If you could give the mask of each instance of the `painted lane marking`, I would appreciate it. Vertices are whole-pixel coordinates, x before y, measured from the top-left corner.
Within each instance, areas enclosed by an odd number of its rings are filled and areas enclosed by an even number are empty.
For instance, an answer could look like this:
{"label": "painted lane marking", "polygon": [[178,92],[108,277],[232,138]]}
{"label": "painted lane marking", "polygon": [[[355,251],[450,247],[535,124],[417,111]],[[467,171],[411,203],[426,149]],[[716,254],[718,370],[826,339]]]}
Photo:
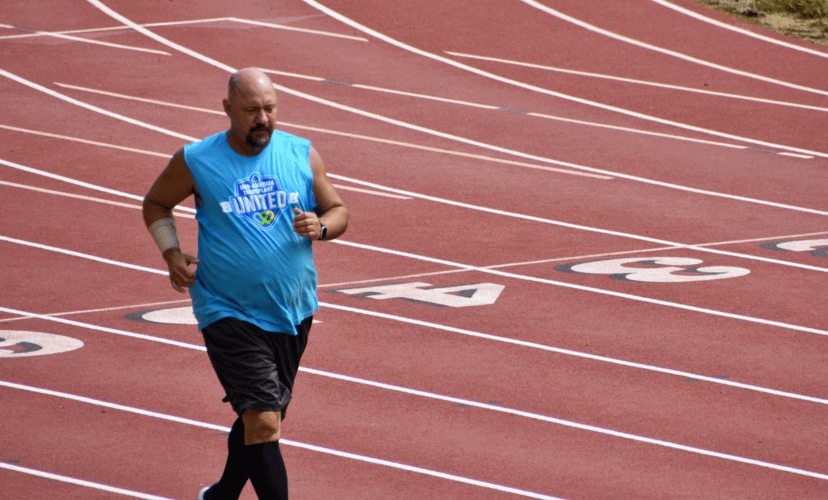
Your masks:
{"label": "painted lane marking", "polygon": [[[725,138],[788,151],[828,158],[828,153],[814,151],[781,145],[712,130],[664,119],[649,115],[572,96],[503,77],[472,67],[444,57],[421,50],[398,41],[364,26],[320,4],[314,0],[302,0],[310,5],[350,26],[393,45],[416,54],[423,56],[490,79],[536,92],[587,105],[654,122]],[[195,57],[202,57],[205,62],[213,60],[199,54]],[[294,95],[307,98],[306,94],[298,93]],[[357,109],[356,113],[371,116]],[[98,0],[86,0],[92,3],[99,3]],[[318,100],[324,104],[328,101]],[[389,122],[399,124],[395,121]]]}
{"label": "painted lane marking", "polygon": [[[372,381],[350,376],[335,374],[320,370],[300,367],[300,371],[307,373],[420,397],[458,404],[545,422],[576,429],[695,454],[821,479],[828,480],[828,475],[824,474],[695,447],[687,446],[671,442],[556,418],[509,408],[489,403],[484,403]],[[219,427],[191,420],[93,399],[4,381],[0,380],[0,386],[65,398],[157,418],[193,425],[212,428]],[[323,448],[307,448],[315,451],[345,453]],[[509,488],[510,492],[528,496],[525,491]],[[339,456],[361,460],[359,455],[344,454]],[[400,464],[380,460],[380,464],[392,466]],[[446,475],[442,478],[456,480],[457,476]],[[220,431],[229,432],[229,428],[221,427]],[[488,485],[499,486],[481,482],[478,486]],[[303,443],[291,442],[295,447]]]}
{"label": "painted lane marking", "polygon": [[[233,17],[224,17],[198,20],[166,22],[142,24],[143,27],[175,27],[196,24],[203,24],[217,22],[234,22],[272,28],[326,36],[357,41],[368,42],[367,38],[296,27],[273,23],[269,23]],[[10,35],[0,36],[0,40],[46,36],[47,35],[54,36],[76,34],[82,34],[99,33],[115,31],[122,31],[132,29],[128,26],[117,26],[119,27],[98,28],[52,32],[35,32],[28,34]],[[12,26],[0,25],[0,26],[15,29]],[[80,41],[89,41],[89,39],[79,38]],[[165,52],[163,54],[171,55]]]}
{"label": "painted lane marking", "polygon": [[[572,168],[604,174],[609,178],[616,177],[652,185],[689,192],[766,205],[824,215],[828,215],[828,212],[821,211],[749,198],[740,196],[693,188],[688,187],[600,169],[571,164],[566,165]],[[282,123],[284,125],[303,129],[390,144],[449,154],[453,154],[485,160],[518,165],[531,168],[555,170],[564,173],[573,173],[573,172],[517,162],[513,162],[475,155],[432,148],[393,141],[311,127]],[[95,90],[94,93],[103,93],[124,98],[151,102],[156,104],[189,108],[195,110],[219,114],[224,114],[217,111],[200,108],[192,108],[175,104],[105,92]],[[56,84],[86,91],[93,91],[93,90],[61,84]],[[341,180],[349,180],[348,178],[340,176]]]}
{"label": "painted lane marking", "polygon": [[634,84],[701,94],[734,99],[805,109],[823,112],[828,112],[828,108],[760,98],[693,88],[634,79],[619,77],[603,74],[579,71],[555,67],[498,58],[446,51],[445,53],[458,57],[495,62],[562,73]]}
{"label": "painted lane marking", "polygon": [[[50,316],[62,316],[83,314],[103,312],[109,312],[118,311],[126,309],[131,309],[164,306],[168,306],[172,304],[191,303],[190,299],[183,299],[185,300],[170,301],[122,306],[103,308],[84,310],[80,310],[56,313],[50,313],[45,315]],[[33,319],[27,316],[19,316],[15,317],[0,319],[0,324],[6,324],[15,321],[30,319]]]}
{"label": "painted lane marking", "polygon": [[744,276],[750,273],[749,269],[725,266],[699,266],[703,261],[694,258],[674,257],[633,257],[616,259],[583,261],[564,264],[554,267],[556,271],[579,274],[594,274],[607,275],[612,279],[620,281],[629,281],[651,283],[678,283],[724,279]]}
{"label": "painted lane marking", "polygon": [[[824,404],[828,404],[828,400],[728,381],[723,381],[700,375],[615,359],[567,350],[530,342],[521,341],[437,324],[327,303],[319,302],[319,306],[343,310],[413,324],[516,345],[616,364],[641,369],[693,378],[775,395]],[[561,282],[557,282],[470,266],[462,266],[462,270],[487,272],[517,279],[521,279],[610,295],[636,299],[662,305],[671,305],[665,302],[595,289]],[[92,329],[100,329],[92,325],[33,313],[32,318],[49,320]],[[733,319],[752,321],[766,324],[765,320],[760,320],[713,311],[713,313]],[[678,304],[672,304],[678,308],[705,313],[706,310]],[[24,312],[0,307],[0,311],[15,314],[28,315]],[[105,329],[110,333],[132,336],[132,332],[125,332],[121,330]],[[144,268],[137,269],[167,276],[168,272]],[[390,251],[383,252],[406,257],[411,255]],[[808,329],[812,333],[828,335],[828,332]],[[415,258],[432,262],[437,260],[416,256]],[[115,266],[123,264],[113,261],[104,262]],[[155,337],[141,336],[140,338],[155,341]],[[73,256],[84,258],[84,254],[73,252]],[[136,270],[136,267],[128,264],[122,265]],[[174,345],[182,344],[175,341],[168,341]],[[92,260],[98,260],[96,257],[88,256]],[[365,245],[350,245],[361,248]],[[784,324],[773,324],[785,328]]]}
{"label": "painted lane marking", "polygon": [[[0,181],[0,185],[12,187],[59,196],[105,204],[125,208],[138,209],[142,209],[141,205],[130,204],[113,201],[100,198],[78,195],[70,193],[52,190],[14,183],[4,181]],[[175,208],[173,212],[178,217],[194,218],[193,214],[178,212],[179,208]]]}
{"label": "painted lane marking", "polygon": [[780,46],[814,55],[828,59],[828,54],[812,49],[789,43],[765,36],[724,23],[702,15],[682,7],[675,5],[664,0],[650,0],[663,6],[694,18],[701,21],[754,38]]}
{"label": "painted lane marking", "polygon": [[84,342],[67,336],[37,332],[0,330],[0,359],[14,358],[58,354],[73,351],[84,346]]}
{"label": "painted lane marking", "polygon": [[[443,204],[514,218],[543,223],[573,229],[648,242],[676,248],[681,248],[703,252],[729,256],[743,259],[759,261],[821,272],[828,272],[828,268],[807,265],[791,262],[709,248],[703,246],[681,243],[638,235],[574,224],[517,213],[475,205],[393,188],[355,179],[342,177],[335,174],[328,174],[328,176],[335,179],[342,178],[354,183],[370,187]],[[827,213],[821,211],[820,215],[828,215]]]}
{"label": "painted lane marking", "polygon": [[[380,459],[286,439],[281,439],[280,443],[286,445],[335,456],[435,477],[461,483],[542,500],[564,500],[559,498],[506,486],[413,466],[391,461]],[[81,402],[101,407],[109,408],[153,418],[229,433],[231,429],[227,427],[157,412],[52,390],[34,387],[0,380],[0,386]],[[326,374],[326,372],[314,370],[312,374]],[[159,497],[149,497],[153,500]]]}
{"label": "painted lane marking", "polygon": [[[664,246],[651,248],[613,252],[606,252],[594,254],[542,259],[531,261],[522,261],[490,265],[481,267],[489,269],[499,269],[513,267],[520,267],[557,262],[580,261],[593,259],[672,250],[677,247]],[[319,284],[317,288],[337,288],[386,282],[397,282],[415,278],[431,276],[473,272],[465,269],[452,269],[440,271],[425,272],[407,275],[376,278],[328,284]],[[746,243],[764,242],[771,240],[789,239],[800,237],[824,235],[825,232],[773,237],[756,238],[744,240],[726,241],[699,244],[695,246],[707,247]]]}
{"label": "painted lane marking", "polygon": [[534,0],[519,0],[526,4],[562,20],[576,25],[589,31],[603,35],[616,40],[693,63],[725,72],[781,86],[811,93],[828,96],[828,91],[821,90],[795,84],[724,66],[643,42],[603,29],[557,11]]}
{"label": "painted lane marking", "polygon": [[[601,173],[598,169],[590,169],[543,158],[435,131],[339,104],[274,84],[276,89],[304,99],[396,125],[449,139],[538,161]],[[535,87],[487,73],[442,57],[427,53],[400,43],[376,32],[370,31],[384,40],[401,47],[474,73],[532,90],[536,90],[590,105],[616,110],[634,116],[639,114],[618,108],[614,108]],[[141,27],[105,6],[98,0],[86,0],[101,11],[153,39],[213,66],[232,73],[234,68],[192,50],[172,42]],[[715,133],[721,136],[753,143],[806,154],[828,157],[826,154],[781,146],[719,133]],[[705,129],[667,121],[645,115],[639,115],[649,120],[660,121],[708,133],[714,133]],[[365,32],[366,28],[336,13],[330,12],[334,17],[352,25]],[[321,8],[323,7],[315,2],[312,4]],[[641,179],[642,182],[655,182]]]}
{"label": "painted lane marking", "polygon": [[458,263],[441,259],[428,257],[401,251],[397,251],[369,245],[354,243],[338,239],[331,241],[337,244],[401,257],[405,257],[432,263],[520,280],[555,286],[604,295],[694,312],[720,317],[781,328],[812,333],[824,336],[828,335],[828,331],[743,315],[657,299],[570,283],[557,281],[526,275],[511,273],[490,268],[480,267]]}
{"label": "painted lane marking", "polygon": [[[321,128],[301,125],[285,122],[279,122],[280,126],[290,127],[341,136],[427,151],[476,159],[561,173],[600,179],[611,179],[613,174],[608,172],[607,175],[601,174],[591,174],[582,171],[598,171],[589,167],[571,164],[564,165],[581,171],[576,171],[507,160],[491,157],[418,145],[411,143],[390,140]],[[208,109],[181,105],[157,100],[142,98],[59,83],[54,84],[64,87],[87,92],[160,105],[226,116],[224,112]],[[542,160],[554,164],[564,164],[551,159]]]}
{"label": "painted lane marking", "polygon": [[[8,470],[75,485],[122,495],[130,497],[139,498],[147,500],[174,500],[169,498],[134,491],[94,482],[57,474],[25,467],[5,462],[0,462],[0,469],[4,469]],[[0,384],[6,384],[0,380]]]}
{"label": "painted lane marking", "polygon": [[6,71],[0,68],[0,75],[36,90],[74,105],[141,127],[192,142],[199,139],[165,129],[116,113],[85,103],[59,93]]}
{"label": "painted lane marking", "polygon": [[[402,190],[332,174],[328,174],[329,177],[367,186],[386,192],[398,193],[403,196],[428,200],[434,202],[526,220],[545,223],[590,232],[639,240],[668,246],[674,248],[685,248],[702,252],[711,253],[805,269],[828,273],[828,268],[813,266],[792,262],[708,248],[704,246],[684,244],[648,237],[579,225],[483,207]],[[101,187],[27,167],[0,159],[0,163],[15,168],[40,175],[44,175],[49,177],[116,195],[143,201],[143,197]],[[175,209],[194,213],[196,211],[188,207],[177,207]]]}
{"label": "painted lane marking", "polygon": [[0,128],[29,134],[47,137],[65,140],[91,145],[122,150],[125,151],[160,157],[168,159],[173,155],[171,154],[167,154],[116,145],[106,143],[67,136],[11,126],[0,124]]}
{"label": "painted lane marking", "polygon": [[[57,180],[70,184],[114,195],[119,196],[138,201],[143,202],[144,197],[100,186],[60,175],[29,167],[5,160],[0,159],[0,165],[4,165],[8,167]],[[187,212],[195,213],[195,209],[179,206],[175,209]]]}
{"label": "painted lane marking", "polygon": [[[665,245],[672,248],[685,248],[702,252],[731,256],[744,259],[760,261],[822,272],[828,272],[828,268],[813,266],[791,262],[709,248],[702,245],[687,245],[648,237],[578,225],[526,215],[457,202],[450,200],[392,188],[328,173],[329,177],[367,186],[386,192],[398,193],[402,196],[421,199],[504,216],[556,225],[573,229],[633,239]],[[5,165],[32,173],[49,177],[116,195],[143,201],[142,197],[106,188],[37,170],[0,159],[0,163]],[[195,213],[194,209],[179,206],[174,209]],[[180,214],[175,213],[192,219],[192,216]]]}
{"label": "painted lane marking", "polygon": [[[432,96],[358,84],[347,84],[351,87],[392,94],[460,105],[482,109],[514,112],[530,116],[586,126],[601,128],[657,137],[738,149],[747,149],[744,146],[669,134],[654,132],[641,129],[611,125],[574,119],[534,112],[527,112],[489,105]],[[333,82],[330,80],[317,77],[258,68],[267,73],[295,77],[320,82]],[[796,157],[809,159],[813,156],[793,155]],[[818,108],[827,112],[828,108]]]}
{"label": "painted lane marking", "polygon": [[360,299],[369,299],[378,300],[397,299],[439,307],[452,307],[456,308],[493,305],[499,297],[505,286],[491,283],[479,283],[442,287],[434,287],[429,283],[416,282],[412,283],[400,283],[368,286],[359,288],[327,290],[327,293],[345,294]]}
{"label": "painted lane marking", "polygon": [[[141,52],[170,56],[172,55],[168,52],[144,48],[131,46],[85,38],[72,36],[58,32],[48,32],[32,30],[16,27],[11,28],[31,32],[29,36],[48,37],[97,45]],[[0,39],[19,38],[25,37],[28,35],[12,35],[0,37]]]}
{"label": "painted lane marking", "polygon": [[357,192],[379,196],[392,198],[397,199],[408,200],[413,199],[412,197],[397,195],[374,190],[370,190],[337,184],[333,184],[335,188],[342,190]]}

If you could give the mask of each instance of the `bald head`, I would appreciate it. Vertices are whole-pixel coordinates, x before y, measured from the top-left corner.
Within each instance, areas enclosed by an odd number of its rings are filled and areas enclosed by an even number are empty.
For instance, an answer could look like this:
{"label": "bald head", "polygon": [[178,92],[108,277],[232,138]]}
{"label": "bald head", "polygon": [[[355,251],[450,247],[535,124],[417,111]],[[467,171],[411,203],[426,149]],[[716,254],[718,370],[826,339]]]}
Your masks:
{"label": "bald head", "polygon": [[271,80],[263,71],[253,68],[245,68],[234,73],[230,78],[228,85],[228,96],[224,101],[224,109],[231,121],[228,137],[228,141],[233,149],[240,153],[248,156],[257,154],[267,146],[276,123],[276,93]]}
{"label": "bald head", "polygon": [[232,100],[236,98],[241,94],[250,93],[260,93],[269,91],[273,91],[273,84],[269,77],[261,70],[254,68],[246,68],[237,71],[231,75],[228,84],[228,99]]}

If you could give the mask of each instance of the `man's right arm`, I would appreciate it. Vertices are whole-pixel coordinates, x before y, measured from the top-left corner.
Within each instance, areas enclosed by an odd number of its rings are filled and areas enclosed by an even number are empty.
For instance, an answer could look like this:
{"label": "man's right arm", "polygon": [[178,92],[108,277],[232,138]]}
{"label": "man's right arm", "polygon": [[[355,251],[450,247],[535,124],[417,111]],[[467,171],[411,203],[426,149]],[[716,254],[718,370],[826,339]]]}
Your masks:
{"label": "man's right arm", "polygon": [[195,280],[195,273],[189,268],[190,264],[198,264],[198,258],[182,253],[178,242],[173,218],[172,209],[192,194],[196,194],[195,184],[190,171],[184,159],[183,150],[180,150],[173,155],[168,165],[155,182],[145,197],[143,205],[143,216],[146,225],[162,252],[170,272],[170,278],[173,288],[180,292],[185,292],[187,287],[192,286]]}

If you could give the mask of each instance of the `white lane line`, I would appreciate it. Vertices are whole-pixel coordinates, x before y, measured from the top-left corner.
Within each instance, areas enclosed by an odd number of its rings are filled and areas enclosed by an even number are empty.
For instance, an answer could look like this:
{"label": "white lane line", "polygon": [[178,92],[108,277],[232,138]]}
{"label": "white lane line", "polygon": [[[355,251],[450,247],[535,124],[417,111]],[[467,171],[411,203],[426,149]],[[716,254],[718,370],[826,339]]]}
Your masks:
{"label": "white lane line", "polygon": [[[176,27],[197,24],[202,24],[218,22],[231,22],[285,30],[326,36],[357,41],[368,42],[366,38],[291,26],[281,24],[264,22],[234,17],[205,19],[142,24],[143,27]],[[117,26],[119,27],[97,28],[51,32],[35,32],[24,34],[0,36],[0,41],[11,39],[78,34],[92,34],[105,32],[130,30],[130,26]],[[16,29],[12,26],[0,25],[0,27]],[[89,39],[79,38],[79,41],[90,41]],[[170,55],[164,51],[163,54]]]}
{"label": "white lane line", "polygon": [[143,271],[157,274],[168,275],[168,272],[142,266],[126,263],[92,255],[33,242],[18,239],[0,235],[0,241],[16,244],[62,254],[94,261],[102,263],[130,269]]}
{"label": "white lane line", "polygon": [[[279,122],[280,127],[289,127],[370,141],[375,142],[400,146],[409,148],[494,162],[579,176],[601,179],[612,179],[611,175],[594,174],[583,172],[596,170],[589,167],[567,164],[571,168],[577,169],[582,171],[576,171],[520,162],[461,152],[423,146],[411,143],[390,140],[321,128],[301,125],[285,122]],[[220,111],[183,105],[157,100],[142,98],[121,94],[58,83],[56,85],[86,92],[111,96],[131,100],[213,114],[225,116],[225,113]],[[543,159],[550,163],[560,163],[553,160]]]}
{"label": "white lane line", "polygon": [[[402,195],[427,200],[434,202],[508,217],[554,225],[573,229],[619,237],[674,247],[734,257],[742,259],[752,260],[815,271],[822,272],[828,272],[828,268],[813,266],[752,255],[726,251],[697,245],[680,243],[656,238],[574,224],[518,213],[469,204],[465,203],[384,186],[378,184],[332,174],[328,174],[330,178],[347,180],[353,183]],[[819,215],[828,215],[828,213],[823,212]]]}
{"label": "white lane line", "polygon": [[522,2],[555,17],[583,28],[589,31],[603,35],[616,40],[683,60],[729,73],[801,91],[828,96],[828,91],[807,87],[752,73],[732,68],[696,58],[691,56],[636,40],[595,26],[567,15],[534,0],[519,0]]}
{"label": "white lane line", "polygon": [[[187,304],[191,303],[191,299],[185,299],[183,300],[158,302],[152,303],[140,304],[94,309],[62,312],[45,314],[48,316],[64,316],[105,312],[110,312],[128,309],[138,309],[161,306],[167,306],[175,304]],[[5,324],[3,323],[30,319],[34,319],[29,316],[18,316],[16,317],[12,317],[0,319],[0,324]]]}
{"label": "white lane line", "polygon": [[[725,147],[744,150],[747,146],[699,139],[671,134],[660,133],[634,128],[617,126],[568,118],[529,111],[519,111],[527,116],[536,117],[580,125],[595,127],[657,137]],[[359,84],[353,84],[341,82],[335,82],[329,79],[270,70],[259,68],[268,73],[305,79],[320,82],[342,83],[355,88],[416,98],[489,110],[503,110],[507,108],[464,101],[401,91]],[[810,156],[794,155],[801,158],[813,158]],[[773,153],[781,154],[774,150]],[[823,110],[828,111],[828,107]]]}
{"label": "white lane line", "polygon": [[[397,189],[351,178],[329,173],[329,177],[369,187],[384,193],[396,193],[401,196],[422,199],[430,201],[509,217],[555,225],[568,228],[638,240],[676,248],[684,248],[703,252],[730,256],[745,259],[822,272],[828,272],[828,268],[821,267],[727,251],[697,245],[685,244],[648,237],[568,223],[469,204]],[[143,201],[142,197],[102,187],[17,164],[0,159],[0,164],[35,174],[57,179],[69,183],[137,200]],[[174,209],[194,213],[195,209],[180,206]],[[183,215],[191,218],[193,216]]]}
{"label": "white lane line", "polygon": [[413,199],[412,197],[397,195],[379,191],[374,190],[370,190],[337,184],[333,184],[335,188],[342,190],[357,192],[379,196],[392,198],[399,199],[408,200]]}
{"label": "white lane line", "polygon": [[6,39],[30,37],[48,37],[61,39],[115,48],[162,55],[171,56],[168,52],[162,51],[107,42],[68,35],[61,32],[46,32],[6,26],[15,29],[20,29],[32,32],[27,35],[16,35],[0,37],[0,40]]}
{"label": "white lane line", "polygon": [[[66,192],[58,191],[4,181],[0,181],[0,185],[12,187],[48,194],[104,204],[125,208],[142,210],[142,205],[131,204],[112,201],[100,198],[85,196]],[[176,217],[181,217],[193,219],[196,217],[191,213],[182,213],[178,211],[188,207],[177,207],[172,211]],[[387,196],[396,196],[394,195],[388,195],[381,193]]]}
{"label": "white lane line", "polygon": [[[739,196],[688,187],[595,168],[572,164],[565,164],[570,168],[602,174],[607,178],[616,177],[672,189],[754,203],[824,215],[828,215],[828,212],[765,201]],[[414,145],[413,144],[387,140],[318,128],[285,123],[280,123],[282,125],[320,132],[378,142],[448,154],[452,154],[484,160],[518,165],[532,168],[553,170],[563,173],[574,173],[570,171],[517,162],[513,162],[494,158]],[[179,107],[218,114],[224,114],[220,112],[203,108],[196,108],[158,101],[95,90],[61,84],[59,85],[80,90],[98,93],[157,104],[161,105]],[[541,161],[556,162],[553,160],[537,158]],[[491,149],[495,148],[487,145],[482,146]]]}
{"label": "white lane line", "polygon": [[694,312],[752,323],[811,333],[824,336],[828,335],[828,331],[781,322],[694,306],[641,296],[541,278],[532,276],[506,272],[491,268],[473,266],[435,258],[368,245],[345,241],[338,238],[331,243],[402,257],[414,259],[437,264],[509,278],[572,289],[620,298]]}
{"label": "white lane line", "polygon": [[[98,191],[138,201],[143,202],[144,197],[100,186],[60,175],[29,167],[5,160],[0,159],[0,165],[2,165],[29,173],[46,177],[89,189]],[[188,207],[177,206],[176,210],[195,213],[195,210]]]}
{"label": "white lane line", "polygon": [[[828,154],[821,153],[743,138],[665,120],[561,94],[500,77],[408,46],[366,28],[330,10],[331,15],[365,32],[369,31],[385,41],[414,52],[480,75],[514,85],[594,106],[605,108],[632,116],[642,117],[649,120],[671,124],[685,128],[770,147],[807,154],[811,154],[828,158]],[[301,98],[370,118],[440,137],[547,163],[552,163],[578,169],[585,168],[573,165],[466,139],[410,124],[332,102],[279,85],[273,85],[276,89]],[[106,14],[158,41],[172,48],[213,66],[232,73],[234,68],[187,48],[172,42],[141,27],[105,6],[98,0],[86,0]],[[312,4],[321,10],[329,11],[314,1]],[[604,173],[594,169],[585,169],[599,173]],[[313,0],[303,0],[309,3]]]}
{"label": "white lane line", "polygon": [[227,18],[228,20],[244,24],[260,26],[280,29],[312,34],[316,34],[364,42],[369,42],[366,38],[321,31],[295,27],[271,23],[250,20],[232,17],[231,18]]}
{"label": "white lane line", "polygon": [[0,68],[0,75],[24,85],[74,105],[135,125],[168,135],[192,142],[198,139],[152,125],[117,113],[111,112],[69,97],[13,74]]}
{"label": "white lane line", "polygon": [[[667,448],[700,455],[821,479],[828,480],[828,475],[824,474],[743,457],[680,444],[576,422],[485,403],[387,384],[300,366],[299,371],[319,376],[424,398],[465,405],[496,412],[545,422],[566,427],[613,437]],[[157,418],[206,427],[200,423],[179,417],[174,417],[145,410],[139,410],[126,406],[24,385],[0,380],[1,386],[65,398]],[[202,350],[207,350],[199,346],[194,346]]]}
{"label": "white lane line", "polygon": [[[413,319],[328,303],[319,301],[320,306],[417,325],[530,348],[626,366],[628,367],[708,381],[713,383],[822,404],[828,404],[828,400],[756,386],[665,368],[600,356],[529,342],[491,335]],[[480,268],[450,263],[418,256],[412,258],[460,268],[466,271],[480,271],[520,280],[526,280],[603,294],[602,290],[535,278],[509,273],[497,271],[491,268]],[[32,314],[17,310],[0,307],[0,311],[12,314],[29,315],[34,318],[60,322],[84,328],[100,329],[96,326],[74,321],[54,318],[41,314]],[[168,276],[168,272],[136,266],[106,259],[104,263]],[[610,295],[666,305],[671,304],[634,296],[609,292]],[[754,321],[758,323],[766,323],[765,321],[713,311],[718,314],[732,319]],[[100,258],[72,251],[73,256],[101,262]],[[129,336],[139,335],[121,330],[105,329],[110,333]],[[708,311],[684,306],[680,304],[672,304],[680,308],[704,313]],[[388,250],[383,252],[404,257],[413,257],[412,255]],[[364,249],[371,249],[365,245],[344,244]],[[54,248],[34,244],[30,245],[45,250]],[[29,242],[17,240],[11,242],[25,245]],[[153,340],[157,337],[140,336],[146,340]],[[60,249],[54,249],[60,253],[70,252]],[[828,331],[820,333],[828,336]]]}
{"label": "white lane line", "polygon": [[828,53],[823,52],[789,43],[765,36],[712,19],[682,7],[675,5],[664,0],[650,0],[663,6],[707,23],[757,39],[784,47],[824,58],[828,58]]}
{"label": "white lane line", "polygon": [[[320,4],[314,0],[302,0],[306,3],[350,26],[393,45],[416,54],[441,62],[490,79],[536,92],[556,97],[578,103],[654,122],[734,140],[755,144],[761,146],[828,158],[828,153],[824,153],[757,140],[664,119],[576,97],[513,80],[478,69],[444,57],[421,50],[398,41],[364,26]],[[324,104],[329,102],[294,91],[285,90],[298,96],[314,100]],[[359,110],[352,111],[365,116],[376,117],[376,115],[368,114]],[[199,54],[194,56],[202,58],[206,63],[213,60]],[[384,118],[379,118],[396,124],[400,122]],[[92,3],[99,3],[98,0],[86,0]],[[329,105],[340,106],[335,104]]]}
{"label": "white lane line", "polygon": [[[148,500],[174,500],[169,498],[134,491],[103,484],[71,477],[48,472],[20,466],[4,462],[0,462],[0,469],[4,469],[12,471],[66,483],[130,497]],[[4,384],[1,380],[0,384]]]}
{"label": "white lane line", "polygon": [[3,129],[41,136],[66,140],[91,145],[104,147],[154,156],[163,157],[168,159],[173,155],[148,151],[105,143],[67,136],[28,129],[16,127],[0,124],[0,129]]}
{"label": "white lane line", "polygon": [[823,112],[828,112],[828,108],[747,96],[694,88],[612,76],[610,75],[572,70],[561,68],[492,57],[445,51],[445,53],[458,57],[495,62],[512,65],[562,73],[634,84],[701,94],[720,97],[791,107]]}
{"label": "white lane line", "polygon": [[[529,491],[418,467],[314,445],[281,438],[280,443],[286,445],[335,456],[435,477],[461,483],[542,500],[563,500],[563,499]],[[230,432],[231,428],[194,420],[95,399],[61,392],[4,381],[0,380],[0,386],[76,401],[159,419],[224,432]],[[788,472],[799,470],[771,464],[774,468]],[[314,369],[315,374],[326,374]]]}

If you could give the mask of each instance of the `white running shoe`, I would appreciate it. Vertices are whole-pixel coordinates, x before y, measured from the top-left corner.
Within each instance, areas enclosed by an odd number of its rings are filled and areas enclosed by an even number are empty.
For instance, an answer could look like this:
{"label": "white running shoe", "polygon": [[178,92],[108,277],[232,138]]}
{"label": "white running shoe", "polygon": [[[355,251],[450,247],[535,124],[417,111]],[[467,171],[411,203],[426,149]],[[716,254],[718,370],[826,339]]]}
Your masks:
{"label": "white running shoe", "polygon": [[198,494],[197,499],[198,500],[207,500],[206,495],[207,491],[212,487],[210,486],[202,488]]}

